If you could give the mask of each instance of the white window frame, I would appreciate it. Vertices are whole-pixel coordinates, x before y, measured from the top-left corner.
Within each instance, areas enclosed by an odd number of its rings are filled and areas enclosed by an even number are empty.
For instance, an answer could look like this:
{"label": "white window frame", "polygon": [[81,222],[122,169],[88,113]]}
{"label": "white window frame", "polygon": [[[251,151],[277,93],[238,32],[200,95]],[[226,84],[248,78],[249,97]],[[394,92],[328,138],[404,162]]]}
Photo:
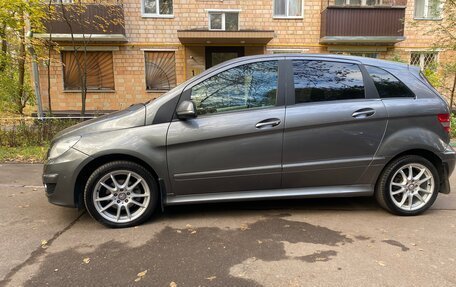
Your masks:
{"label": "white window frame", "polygon": [[74,2],[74,0],[52,0],[52,4],[73,4]]}
{"label": "white window frame", "polygon": [[[304,17],[304,0],[300,0],[301,2],[302,9],[301,10],[301,16],[297,16],[279,15],[275,15],[275,9],[276,1],[279,1],[277,0],[272,0],[273,2],[272,9],[272,13],[273,19],[303,19]],[[285,0],[286,2],[286,6],[285,8],[287,15],[289,11],[289,1],[291,0]]]}
{"label": "white window frame", "polygon": [[308,49],[288,49],[272,48],[268,48],[267,50],[269,54],[303,54],[308,52],[310,50]]}
{"label": "white window frame", "polygon": [[419,54],[419,66],[424,72],[425,66],[425,60],[426,54],[435,54],[435,63],[438,64],[439,64],[439,57],[440,53],[438,52],[441,50],[438,50],[434,51],[410,51],[409,65],[410,64],[411,66],[411,61],[412,53],[417,54]]}
{"label": "white window frame", "polygon": [[[416,9],[414,6],[414,12],[413,10],[415,20],[442,20],[443,18],[443,9],[444,1],[440,0],[440,6],[439,4],[440,13],[439,17],[430,17],[429,14],[429,0],[423,0],[424,2],[424,15],[422,16],[417,16],[416,13]],[[414,0],[414,4],[416,7],[416,1],[418,0]]]}
{"label": "white window frame", "polygon": [[[240,14],[241,10],[239,9],[222,9],[224,10],[216,9],[206,9],[205,11],[207,12],[208,18],[208,29],[211,31],[226,31],[225,20],[225,13],[237,13],[238,15],[238,32],[240,29]],[[211,26],[211,21],[210,14],[222,14],[222,28],[220,29],[212,29]]]}
{"label": "white window frame", "polygon": [[146,13],[145,10],[145,1],[147,0],[141,0],[141,16],[144,18],[174,18],[174,1],[176,0],[173,0],[173,14],[161,14],[159,13],[160,1],[163,1],[161,0],[155,0],[156,2],[156,12],[154,13]]}
{"label": "white window frame", "polygon": [[367,0],[361,0],[361,4],[359,5],[354,5],[350,4],[350,0],[344,0],[345,4],[343,5],[354,6],[376,6],[383,5],[383,0],[376,0],[376,3],[373,5],[367,5]]}

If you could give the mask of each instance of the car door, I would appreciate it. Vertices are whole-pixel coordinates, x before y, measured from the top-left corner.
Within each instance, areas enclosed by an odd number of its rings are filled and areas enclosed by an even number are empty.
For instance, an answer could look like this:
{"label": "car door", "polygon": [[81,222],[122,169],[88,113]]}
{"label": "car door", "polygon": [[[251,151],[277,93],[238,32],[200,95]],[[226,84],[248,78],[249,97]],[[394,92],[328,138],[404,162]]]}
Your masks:
{"label": "car door", "polygon": [[386,110],[376,91],[372,81],[367,74],[363,66],[355,62],[338,62],[333,60],[321,59],[310,60],[295,58],[287,61],[289,69],[289,86],[294,87],[287,95],[287,101],[286,122],[284,134],[283,171],[283,187],[287,188],[321,186],[334,186],[360,184],[368,184],[370,180],[363,176],[373,160],[386,128],[387,120]]}
{"label": "car door", "polygon": [[182,94],[180,101],[191,100],[196,104],[197,118],[182,120],[174,119],[170,125],[167,137],[167,159],[173,195],[183,195],[268,189],[280,188],[281,174],[282,142],[285,112],[283,92],[284,86],[279,84],[279,60],[275,59],[256,62],[245,62],[219,70],[189,85]]}

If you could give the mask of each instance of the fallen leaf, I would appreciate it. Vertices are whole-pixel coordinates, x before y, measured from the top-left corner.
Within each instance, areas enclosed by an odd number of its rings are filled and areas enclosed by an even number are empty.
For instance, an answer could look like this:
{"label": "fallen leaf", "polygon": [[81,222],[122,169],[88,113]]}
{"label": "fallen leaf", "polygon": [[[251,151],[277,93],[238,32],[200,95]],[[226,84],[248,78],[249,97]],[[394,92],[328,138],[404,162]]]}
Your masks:
{"label": "fallen leaf", "polygon": [[240,226],[240,230],[243,231],[250,229],[249,228],[247,224],[241,224]]}
{"label": "fallen leaf", "polygon": [[190,224],[186,224],[187,229],[188,228],[192,228],[192,225]]}
{"label": "fallen leaf", "polygon": [[143,277],[147,274],[147,270],[145,270],[143,271],[138,273],[137,276],[139,277]]}
{"label": "fallen leaf", "polygon": [[41,240],[41,247],[44,249],[48,248],[48,244],[47,246],[48,241],[46,240]]}
{"label": "fallen leaf", "polygon": [[173,280],[169,285],[169,287],[177,287],[177,285]]}
{"label": "fallen leaf", "polygon": [[214,280],[215,278],[216,280],[216,276],[212,276],[205,278],[210,281]]}
{"label": "fallen leaf", "polygon": [[136,282],[137,282],[141,280],[141,277],[139,277],[134,280]]}
{"label": "fallen leaf", "polygon": [[177,233],[182,233],[182,231],[180,230],[176,230]]}
{"label": "fallen leaf", "polygon": [[260,240],[257,240],[258,245],[259,244],[260,244],[264,243]]}
{"label": "fallen leaf", "polygon": [[54,269],[54,272],[56,272],[60,269]]}
{"label": "fallen leaf", "polygon": [[387,265],[382,261],[378,261],[378,264],[381,266],[385,267]]}
{"label": "fallen leaf", "polygon": [[196,232],[196,230],[193,230],[191,233],[191,234],[195,234]]}
{"label": "fallen leaf", "polygon": [[83,261],[86,265],[87,264],[90,262],[90,258],[88,257],[87,257],[83,259]]}

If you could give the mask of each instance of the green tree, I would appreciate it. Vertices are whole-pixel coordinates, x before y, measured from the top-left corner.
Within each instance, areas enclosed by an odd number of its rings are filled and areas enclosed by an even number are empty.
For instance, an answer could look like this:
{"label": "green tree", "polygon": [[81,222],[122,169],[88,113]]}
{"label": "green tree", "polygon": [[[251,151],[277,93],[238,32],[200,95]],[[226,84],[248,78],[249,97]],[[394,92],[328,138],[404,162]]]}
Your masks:
{"label": "green tree", "polygon": [[1,87],[0,94],[0,109],[23,114],[25,106],[33,100],[33,95],[30,85],[29,73],[27,65],[31,60],[29,47],[40,44],[38,41],[33,41],[27,36],[31,26],[40,30],[42,26],[42,20],[46,15],[41,0],[0,0],[0,39],[1,43],[0,58],[0,83]]}
{"label": "green tree", "polygon": [[435,35],[435,39],[437,39],[433,44],[436,49],[442,49],[450,53],[448,58],[447,56],[447,61],[438,68],[437,74],[432,74],[428,76],[431,78],[435,77],[434,84],[450,99],[450,107],[453,108],[456,86],[456,11],[456,0],[447,0],[444,2],[443,13],[443,21],[436,21],[429,29],[428,33]]}

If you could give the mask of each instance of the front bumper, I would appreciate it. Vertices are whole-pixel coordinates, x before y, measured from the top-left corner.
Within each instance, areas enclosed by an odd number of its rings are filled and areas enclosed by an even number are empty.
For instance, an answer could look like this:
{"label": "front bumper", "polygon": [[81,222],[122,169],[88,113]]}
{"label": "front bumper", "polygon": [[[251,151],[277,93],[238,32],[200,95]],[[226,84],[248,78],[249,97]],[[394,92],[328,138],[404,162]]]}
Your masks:
{"label": "front bumper", "polygon": [[77,201],[75,195],[75,185],[78,174],[84,164],[89,158],[89,156],[73,148],[71,148],[60,156],[54,159],[48,160],[45,162],[42,179],[45,186],[45,192],[49,202],[57,205],[71,207],[77,207]]}

